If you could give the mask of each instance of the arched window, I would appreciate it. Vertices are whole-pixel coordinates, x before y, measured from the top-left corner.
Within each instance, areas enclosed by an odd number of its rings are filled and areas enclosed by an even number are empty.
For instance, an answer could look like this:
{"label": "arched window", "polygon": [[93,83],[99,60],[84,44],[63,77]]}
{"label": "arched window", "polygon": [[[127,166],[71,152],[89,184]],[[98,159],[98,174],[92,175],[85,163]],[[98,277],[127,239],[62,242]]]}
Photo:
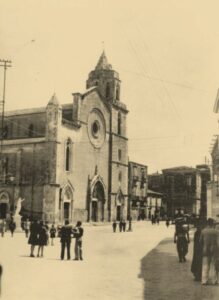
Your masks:
{"label": "arched window", "polygon": [[31,123],[28,128],[28,137],[33,137],[34,127],[33,123],[32,125]]}
{"label": "arched window", "polygon": [[118,85],[116,88],[116,100],[120,100],[120,89]]}
{"label": "arched window", "polygon": [[66,143],[65,154],[65,169],[66,171],[70,171],[71,159],[72,159],[71,157],[72,151],[71,147],[72,149],[72,144],[70,139],[68,139]]}
{"label": "arched window", "polygon": [[109,81],[106,85],[106,98],[109,98],[110,96],[110,85]]}
{"label": "arched window", "polygon": [[121,135],[121,114],[119,111],[118,116],[118,134]]}

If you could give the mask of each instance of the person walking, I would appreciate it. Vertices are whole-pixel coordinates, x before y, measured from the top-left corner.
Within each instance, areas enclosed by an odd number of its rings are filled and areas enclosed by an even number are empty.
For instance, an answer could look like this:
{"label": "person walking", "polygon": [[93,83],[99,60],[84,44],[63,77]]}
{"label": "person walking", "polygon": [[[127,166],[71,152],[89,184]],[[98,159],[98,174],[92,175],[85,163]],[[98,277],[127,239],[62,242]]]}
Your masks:
{"label": "person walking", "polygon": [[202,273],[202,244],[200,239],[201,235],[201,230],[202,228],[200,223],[197,223],[196,226],[196,231],[194,235],[194,240],[193,253],[193,257],[191,267],[191,272],[193,273],[195,281],[201,281]]}
{"label": "person walking", "polygon": [[39,225],[39,229],[38,242],[38,252],[37,257],[43,257],[44,251],[44,246],[46,246],[48,242],[48,233],[47,228],[43,221],[41,221]]}
{"label": "person walking", "polygon": [[50,230],[51,245],[53,246],[54,244],[54,239],[56,236],[56,229],[53,223],[52,226]]}
{"label": "person walking", "polygon": [[122,229],[124,233],[126,230],[126,222],[123,218],[122,225]]}
{"label": "person walking", "polygon": [[28,219],[24,221],[23,225],[25,233],[26,238],[28,238],[30,227],[30,223]]}
{"label": "person walking", "polygon": [[28,244],[32,245],[31,246],[30,253],[30,257],[35,257],[34,254],[34,250],[36,245],[38,245],[39,226],[38,222],[36,221],[38,220],[35,220],[31,223],[30,228],[30,235],[28,240]]}
{"label": "person walking", "polygon": [[11,233],[11,237],[13,237],[14,232],[16,228],[16,224],[13,219],[14,218],[12,218],[9,224],[9,229]]}
{"label": "person walking", "polygon": [[123,224],[122,220],[120,220],[119,225],[119,230],[121,233],[123,228]]}
{"label": "person walking", "polygon": [[116,220],[114,220],[112,225],[113,229],[114,234],[115,233],[117,228],[117,224]]}
{"label": "person walking", "polygon": [[1,295],[1,282],[3,270],[1,263],[0,265],[0,297]]}
{"label": "person walking", "polygon": [[73,233],[75,240],[75,256],[74,260],[83,260],[82,251],[82,237],[84,233],[84,228],[83,230],[81,221],[78,221],[74,230],[73,229]]}
{"label": "person walking", "polygon": [[176,226],[176,228],[174,236],[174,243],[176,243],[177,247],[177,251],[180,263],[186,261],[186,255],[188,252],[188,244],[190,243],[188,227],[184,223],[184,221],[182,217],[181,219],[177,221]]}
{"label": "person walking", "polygon": [[168,228],[170,224],[169,218],[167,218],[166,221],[166,227]]}
{"label": "person walking", "polygon": [[66,219],[65,223],[64,227],[63,225],[60,231],[60,235],[61,249],[61,260],[63,260],[65,255],[65,248],[67,248],[67,258],[69,261],[71,257],[70,252],[71,240],[72,228],[69,224],[69,221],[67,220]]}
{"label": "person walking", "polygon": [[3,238],[6,230],[6,223],[4,219],[3,219],[0,225],[1,227],[1,235]]}
{"label": "person walking", "polygon": [[129,221],[129,225],[128,230],[130,233],[132,230],[132,218],[130,215],[128,221]]}
{"label": "person walking", "polygon": [[200,242],[202,243],[202,279],[201,281],[202,285],[214,284],[218,284],[218,272],[217,263],[219,256],[219,233],[214,227],[214,220],[210,218],[207,221],[207,227],[202,230],[200,238]]}

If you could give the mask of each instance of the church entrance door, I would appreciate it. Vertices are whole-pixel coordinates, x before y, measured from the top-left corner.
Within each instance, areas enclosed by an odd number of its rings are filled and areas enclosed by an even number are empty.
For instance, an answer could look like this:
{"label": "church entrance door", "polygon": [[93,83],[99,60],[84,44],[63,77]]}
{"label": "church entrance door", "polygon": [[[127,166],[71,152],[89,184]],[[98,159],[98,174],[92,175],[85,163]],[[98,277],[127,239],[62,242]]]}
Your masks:
{"label": "church entrance door", "polygon": [[62,190],[60,200],[60,210],[61,216],[60,221],[62,222],[68,220],[71,224],[73,217],[73,192],[72,188],[68,185]]}
{"label": "church entrance door", "polygon": [[121,220],[121,206],[117,206],[116,215],[116,220],[119,221]]}
{"label": "church entrance door", "polygon": [[7,208],[7,204],[5,203],[1,203],[0,206],[0,219],[6,219]]}
{"label": "church entrance door", "polygon": [[97,201],[92,201],[92,205],[91,220],[94,222],[98,221],[97,220],[97,215],[98,217],[97,211],[98,213],[98,208]]}
{"label": "church entrance door", "polygon": [[9,195],[5,192],[4,192],[0,194],[0,219],[6,219],[7,215],[7,214],[9,211]]}
{"label": "church entrance door", "polygon": [[99,180],[95,185],[93,191],[92,197],[91,212],[91,220],[94,222],[100,221],[104,221],[104,211],[105,195],[103,186],[101,182]]}

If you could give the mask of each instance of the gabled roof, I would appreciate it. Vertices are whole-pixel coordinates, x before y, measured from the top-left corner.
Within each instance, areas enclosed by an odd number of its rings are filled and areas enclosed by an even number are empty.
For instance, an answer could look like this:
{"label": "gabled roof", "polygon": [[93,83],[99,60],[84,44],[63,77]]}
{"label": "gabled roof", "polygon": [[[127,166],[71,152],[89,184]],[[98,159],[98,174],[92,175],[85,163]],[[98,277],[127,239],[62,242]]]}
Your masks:
{"label": "gabled roof", "polygon": [[104,51],[103,51],[95,68],[95,70],[112,70],[112,66],[109,64],[106,56]]}

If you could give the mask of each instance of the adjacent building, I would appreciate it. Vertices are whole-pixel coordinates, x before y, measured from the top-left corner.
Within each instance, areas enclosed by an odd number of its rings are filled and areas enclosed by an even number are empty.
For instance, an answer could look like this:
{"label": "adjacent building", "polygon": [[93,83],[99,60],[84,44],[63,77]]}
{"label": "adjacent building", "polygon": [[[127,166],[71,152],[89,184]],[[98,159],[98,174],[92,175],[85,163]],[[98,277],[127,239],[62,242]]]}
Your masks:
{"label": "adjacent building", "polygon": [[67,219],[73,222],[77,220],[99,222],[127,217],[128,197],[128,142],[126,128],[126,120],[128,111],[125,104],[121,102],[120,97],[121,82],[118,74],[109,63],[104,52],[103,52],[94,70],[90,72],[86,84],[86,92],[72,94],[73,99],[66,104],[61,104],[54,94],[45,107],[12,111],[5,114],[3,133],[4,137],[1,149],[0,166],[0,218],[5,218],[14,212],[18,198],[26,199],[22,204],[22,216],[42,218],[50,222],[62,222]]}
{"label": "adjacent building", "polygon": [[178,213],[182,213],[193,214],[199,215],[201,206],[201,179],[199,170],[195,168],[183,166],[182,167],[178,167],[166,169],[162,170],[164,178],[164,191],[167,203],[167,210],[168,214],[172,217]]}
{"label": "adjacent building", "polygon": [[[215,134],[215,138],[211,151],[212,164],[211,175],[211,179],[207,186],[207,217],[209,218],[213,218],[218,221],[219,221],[219,136]],[[218,91],[215,102],[213,111],[218,114],[219,112],[219,89]]]}
{"label": "adjacent building", "polygon": [[128,206],[128,218],[130,217],[134,220],[145,219],[147,216],[147,201],[148,181],[147,170],[148,170],[147,166],[134,162],[129,161],[128,176],[128,193],[129,197]]}

